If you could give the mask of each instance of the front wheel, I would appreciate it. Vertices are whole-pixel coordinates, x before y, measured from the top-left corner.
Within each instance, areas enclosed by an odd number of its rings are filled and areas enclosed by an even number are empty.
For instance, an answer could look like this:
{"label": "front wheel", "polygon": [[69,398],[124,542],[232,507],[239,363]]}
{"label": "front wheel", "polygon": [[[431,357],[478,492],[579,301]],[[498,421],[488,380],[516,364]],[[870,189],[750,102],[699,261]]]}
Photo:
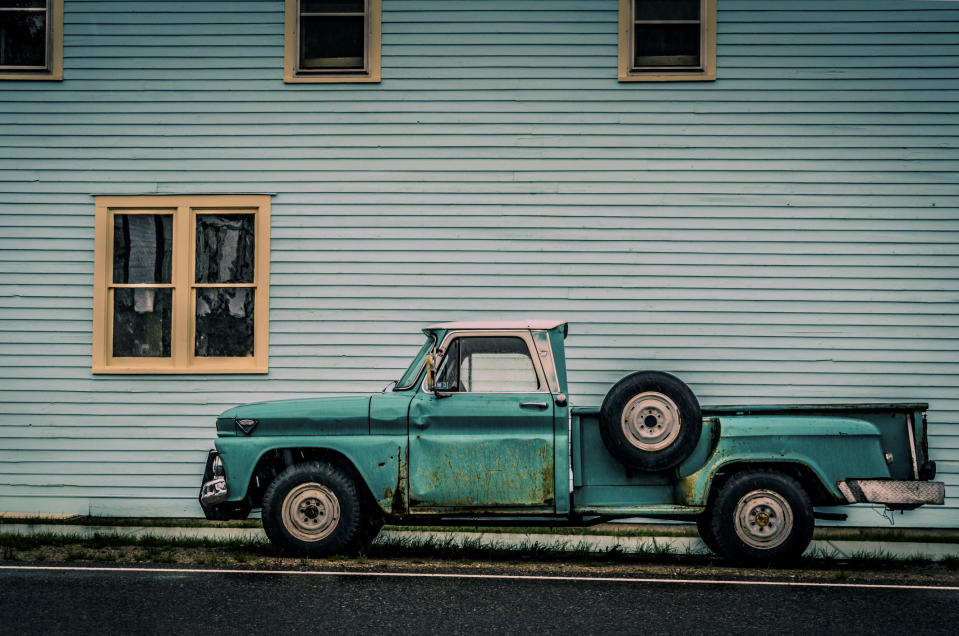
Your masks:
{"label": "front wheel", "polygon": [[754,470],[739,473],[730,478],[719,490],[708,512],[709,518],[708,532],[717,552],[728,559],[743,563],[764,563],[794,560],[801,556],[810,543],[814,528],[813,506],[808,495],[799,482],[787,475],[768,471]]}
{"label": "front wheel", "polygon": [[264,494],[262,512],[264,530],[272,543],[286,552],[307,556],[325,556],[348,550],[360,532],[363,514],[362,504],[354,481],[343,470],[323,462],[309,462],[288,467],[275,478]]}

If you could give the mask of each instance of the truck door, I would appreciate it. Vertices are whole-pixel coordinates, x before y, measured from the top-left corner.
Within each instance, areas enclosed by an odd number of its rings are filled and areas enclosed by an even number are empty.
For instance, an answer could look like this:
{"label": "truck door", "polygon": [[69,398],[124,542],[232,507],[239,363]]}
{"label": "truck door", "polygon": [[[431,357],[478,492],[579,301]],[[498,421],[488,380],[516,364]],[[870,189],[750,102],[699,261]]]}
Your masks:
{"label": "truck door", "polygon": [[525,511],[553,512],[555,508],[553,402],[537,357],[532,355],[532,340],[529,332],[471,332],[450,333],[439,348],[443,355],[436,373],[436,391],[448,395],[443,398],[421,389],[410,405],[409,500],[411,511],[439,513],[465,509],[484,510],[519,508]]}

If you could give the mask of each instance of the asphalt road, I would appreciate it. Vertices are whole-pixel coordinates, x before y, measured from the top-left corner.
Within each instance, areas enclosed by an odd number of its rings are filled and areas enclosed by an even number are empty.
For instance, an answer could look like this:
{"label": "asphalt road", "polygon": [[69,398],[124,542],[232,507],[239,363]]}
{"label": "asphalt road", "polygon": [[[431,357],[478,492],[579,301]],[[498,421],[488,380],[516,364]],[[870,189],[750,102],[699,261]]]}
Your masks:
{"label": "asphalt road", "polygon": [[0,573],[0,632],[8,636],[19,634],[312,634],[472,634],[492,632],[548,634],[639,633],[834,634],[954,634],[959,610],[959,590],[779,586],[708,583],[416,577],[187,572],[83,571],[2,569]]}

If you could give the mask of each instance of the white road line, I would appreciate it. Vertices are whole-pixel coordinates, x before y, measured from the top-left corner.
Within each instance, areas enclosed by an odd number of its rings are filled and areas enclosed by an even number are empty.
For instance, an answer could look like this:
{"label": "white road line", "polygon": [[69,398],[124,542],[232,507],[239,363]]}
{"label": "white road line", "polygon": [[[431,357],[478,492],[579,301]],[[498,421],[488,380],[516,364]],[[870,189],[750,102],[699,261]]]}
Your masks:
{"label": "white road line", "polygon": [[739,580],[642,578],[535,575],[481,574],[394,572],[268,570],[242,569],[160,568],[54,566],[0,565],[0,570],[49,571],[128,572],[151,573],[273,575],[383,577],[470,579],[537,581],[559,581],[660,584],[665,583],[683,584],[831,588],[904,590],[959,591],[959,586],[842,583]]}

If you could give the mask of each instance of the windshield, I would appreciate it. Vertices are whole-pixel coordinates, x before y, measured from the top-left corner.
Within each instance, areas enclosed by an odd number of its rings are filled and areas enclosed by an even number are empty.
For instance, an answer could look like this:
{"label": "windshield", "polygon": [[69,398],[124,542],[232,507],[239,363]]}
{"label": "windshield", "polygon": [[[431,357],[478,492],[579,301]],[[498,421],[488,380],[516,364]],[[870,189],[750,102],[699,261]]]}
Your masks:
{"label": "windshield", "polygon": [[431,347],[433,342],[432,338],[428,338],[411,363],[409,367],[403,375],[397,382],[393,390],[406,390],[412,387],[419,375],[423,364],[424,357]]}

